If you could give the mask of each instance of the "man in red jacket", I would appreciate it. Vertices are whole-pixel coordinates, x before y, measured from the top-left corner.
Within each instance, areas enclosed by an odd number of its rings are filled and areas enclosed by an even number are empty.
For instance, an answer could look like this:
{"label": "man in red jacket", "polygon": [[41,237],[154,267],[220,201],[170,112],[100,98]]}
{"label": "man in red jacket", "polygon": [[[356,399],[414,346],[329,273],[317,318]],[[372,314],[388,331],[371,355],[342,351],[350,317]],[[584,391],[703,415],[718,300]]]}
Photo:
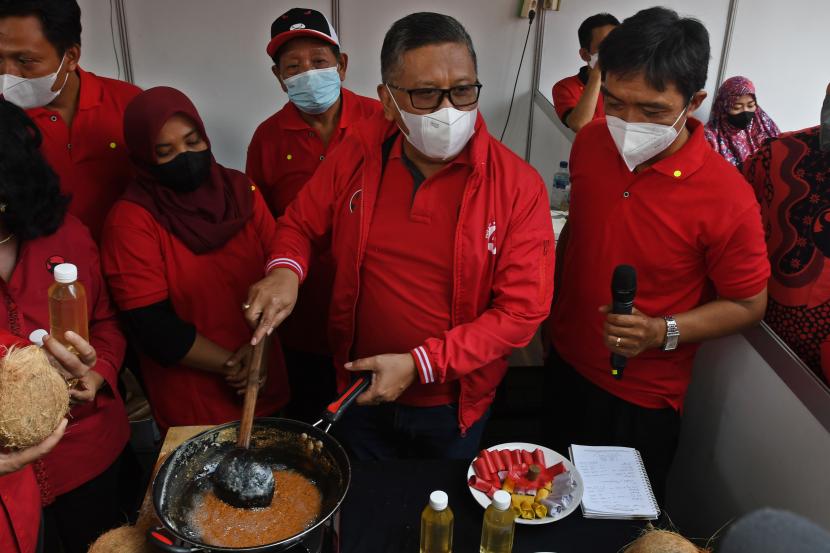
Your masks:
{"label": "man in red jacket", "polygon": [[141,90],[129,83],[97,76],[82,70],[78,65],[81,54],[81,12],[76,0],[17,0],[13,2],[0,2],[0,96],[23,109],[39,128],[43,137],[41,150],[47,161],[60,178],[61,190],[72,198],[68,211],[88,227],[97,243],[105,217],[131,177],[132,169],[123,140],[123,111],[127,103]]}
{"label": "man in red jacket", "polygon": [[528,343],[548,311],[552,290],[554,240],[543,182],[535,171],[492,137],[476,109],[480,90],[474,49],[469,35],[454,18],[434,13],[415,13],[396,22],[387,33],[381,52],[382,85],[377,86],[385,116],[368,120],[323,163],[279,221],[276,242],[280,254],[269,263],[270,275],[252,288],[246,307],[248,320],[259,323],[254,342],[281,323],[293,309],[300,283],[305,279],[314,244],[330,242],[336,269],[329,319],[329,332],[341,391],[357,371],[371,374],[372,384],[339,424],[339,432],[358,458],[426,457],[473,458],[496,390],[507,369],[507,355]]}
{"label": "man in red jacket", "polygon": [[[275,218],[282,216],[288,206],[319,166],[361,121],[382,112],[379,100],[358,95],[341,86],[346,77],[349,58],[341,49],[336,32],[322,12],[305,8],[292,8],[277,18],[271,25],[271,38],[265,50],[274,63],[272,70],[280,87],[288,94],[289,101],[276,113],[259,125],[248,148],[246,172],[260,190]],[[278,330],[287,366],[292,398],[286,408],[287,416],[303,420],[314,420],[334,395],[334,376],[330,349],[325,331],[335,266],[328,251],[319,251],[312,260],[309,280],[305,282],[297,308]]]}

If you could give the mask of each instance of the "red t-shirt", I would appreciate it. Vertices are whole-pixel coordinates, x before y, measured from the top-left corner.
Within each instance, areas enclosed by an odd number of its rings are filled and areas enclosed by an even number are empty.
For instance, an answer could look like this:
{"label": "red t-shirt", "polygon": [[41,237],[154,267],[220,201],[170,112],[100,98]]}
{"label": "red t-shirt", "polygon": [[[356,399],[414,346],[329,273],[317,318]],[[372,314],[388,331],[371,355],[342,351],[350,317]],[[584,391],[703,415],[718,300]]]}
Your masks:
{"label": "red t-shirt", "polygon": [[[34,553],[37,545],[41,514],[41,501],[38,486],[31,466],[26,466],[19,471],[0,476],[0,551],[4,553]],[[4,355],[7,347],[14,346],[28,346],[29,342],[18,337],[5,330],[0,329],[0,355]]]}
{"label": "red t-shirt", "polygon": [[[471,171],[467,148],[447,166],[415,188],[415,181],[402,156],[402,138],[398,137],[391,152],[380,185],[360,273],[361,285],[356,314],[357,322],[354,349],[355,359],[379,354],[408,352],[422,344],[428,338],[442,335],[452,327],[451,309],[453,288],[452,273],[455,234],[463,193]],[[426,375],[410,386],[399,398],[400,403],[419,406],[435,406],[458,401],[458,381],[435,382],[434,375]]]}
{"label": "red t-shirt", "polygon": [[[177,238],[157,222],[151,214],[138,204],[123,200],[116,202],[105,225],[102,241],[102,261],[107,280],[116,303],[122,311],[148,306],[169,298],[178,317],[194,325],[199,333],[227,350],[236,351],[251,339],[252,332],[245,320],[241,306],[247,297],[249,287],[264,277],[264,268],[268,258],[266,244],[270,244],[276,226],[259,193],[255,193],[254,212],[249,222],[231,239],[219,248],[200,255],[194,254]],[[164,367],[145,355],[141,355],[141,367],[154,417],[162,430],[172,426],[218,424],[239,419],[241,412],[241,397],[224,381],[224,376],[179,365]],[[282,354],[278,340],[273,340],[269,362],[268,381],[259,396],[256,411],[259,416],[272,415],[288,401],[289,393]]]}
{"label": "red t-shirt", "polygon": [[108,211],[122,193],[126,184],[132,177],[133,171],[123,137],[123,113],[127,104],[140,92],[139,88],[129,83],[97,76],[79,69],[80,89],[77,110],[70,128],[58,113],[45,107],[28,110],[27,114],[36,124],[43,135],[42,151],[47,161],[60,178],[61,190],[73,197],[68,211],[81,220],[90,230],[94,239],[99,243],[101,230]]}
{"label": "red t-shirt", "polygon": [[711,149],[705,141],[701,122],[691,119],[686,124],[692,135],[679,151],[636,174],[629,172],[616,148],[604,120],[591,122],[578,133],[570,156],[572,190],[568,241],[565,247],[560,288],[549,327],[557,352],[591,382],[626,401],[648,408],[681,407],[690,379],[696,344],[682,344],[675,351],[650,350],[629,360],[622,380],[616,380],[610,375],[609,352],[602,339],[604,318],[597,308],[611,302],[610,282],[615,266],[630,263],[637,271],[636,307],[647,315],[656,317],[685,312],[717,298],[746,299],[763,291],[770,273],[758,206],[751,189],[736,170]]}
{"label": "red t-shirt", "polygon": [[123,361],[125,345],[101,272],[98,251],[86,227],[69,214],[63,224],[54,234],[21,243],[17,261],[9,283],[0,280],[0,326],[18,336],[27,337],[34,329],[50,329],[48,306],[48,289],[54,281],[52,270],[55,265],[65,262],[74,263],[78,268],[78,279],[85,288],[87,296],[90,342],[97,352],[97,362],[94,368],[106,381],[93,402],[72,407],[65,436],[52,452],[34,465],[44,503],[48,504],[57,496],[72,490],[99,475],[113,463],[126,445],[130,431],[123,402],[117,391],[118,372]]}
{"label": "red t-shirt", "polygon": [[[289,101],[281,110],[263,122],[257,129],[248,148],[246,173],[262,189],[267,203],[275,217],[281,216],[285,210],[325,158],[343,141],[353,127],[365,119],[382,111],[382,105],[377,100],[357,95],[344,88],[342,92],[339,126],[332,135],[328,145],[324,145],[318,134],[304,121],[298,108]],[[277,329],[285,346],[300,350],[324,354],[329,352],[326,333],[330,297],[334,276],[333,264],[329,251],[322,251],[313,259],[308,278],[303,284],[294,313]]]}
{"label": "red t-shirt", "polygon": [[[583,67],[578,74],[561,80],[553,86],[552,93],[554,108],[560,119],[564,123],[567,116],[575,107],[579,101],[584,91],[587,80],[587,68]],[[599,94],[593,119],[604,117],[604,107],[602,94]]]}

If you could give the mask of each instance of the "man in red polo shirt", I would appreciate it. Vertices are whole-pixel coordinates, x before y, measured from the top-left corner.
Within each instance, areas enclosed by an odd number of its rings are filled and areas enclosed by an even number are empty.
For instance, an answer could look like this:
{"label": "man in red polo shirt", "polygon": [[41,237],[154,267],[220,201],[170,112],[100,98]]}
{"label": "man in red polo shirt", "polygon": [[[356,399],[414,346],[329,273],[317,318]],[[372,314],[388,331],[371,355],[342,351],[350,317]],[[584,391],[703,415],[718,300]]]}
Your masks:
{"label": "man in red polo shirt", "polygon": [[552,92],[555,111],[563,123],[576,133],[590,121],[603,116],[603,100],[600,94],[601,80],[601,70],[598,61],[599,46],[603,40],[620,22],[612,15],[607,13],[599,13],[588,18],[579,26],[578,35],[580,45],[579,56],[587,64],[580,69],[578,74],[561,80],[554,85]]}
{"label": "man in red polo shirt", "polygon": [[269,263],[270,275],[250,290],[247,313],[250,322],[260,321],[254,341],[289,316],[315,244],[329,242],[337,266],[328,323],[340,390],[345,388],[356,371],[371,373],[371,384],[335,428],[358,458],[424,457],[473,458],[496,390],[507,369],[507,357],[513,349],[527,344],[550,307],[554,240],[543,183],[536,172],[490,135],[476,108],[480,91],[474,50],[469,35],[455,18],[433,13],[415,13],[395,22],[387,33],[381,52],[382,83],[378,88],[385,115],[365,122],[324,162],[278,222],[276,241],[278,255]]}
{"label": "man in red polo shirt", "polygon": [[[554,351],[550,359],[562,413],[570,415],[559,426],[564,432],[558,447],[570,443],[633,446],[641,451],[655,491],[662,498],[665,480],[676,447],[683,401],[691,376],[694,355],[699,342],[733,333],[758,322],[764,314],[769,268],[759,210],[752,191],[740,174],[707,146],[701,122],[689,116],[703,102],[709,55],[708,32],[699,21],[680,18],[673,10],[654,8],[638,12],[609,35],[599,48],[603,66],[606,119],[590,123],[578,134],[571,153],[573,193],[568,229],[560,236],[561,280],[549,327]],[[638,272],[633,315],[609,315],[610,285],[615,266],[628,263]],[[612,376],[608,350],[629,359],[620,379]]]}
{"label": "man in red polo shirt", "polygon": [[59,175],[63,192],[73,196],[68,212],[79,218],[89,229],[97,243],[105,217],[131,177],[132,171],[122,137],[123,111],[127,103],[139,92],[138,88],[128,83],[100,77],[82,70],[78,65],[81,52],[81,12],[76,0],[22,0],[0,3],[0,94],[7,100],[23,108],[40,129],[43,136],[42,151],[50,165]]}
{"label": "man in red polo shirt", "polygon": [[[357,95],[340,86],[346,75],[348,56],[340,51],[336,32],[322,13],[307,8],[293,8],[277,18],[271,26],[271,39],[265,50],[274,63],[272,70],[280,86],[289,95],[289,102],[258,127],[248,148],[246,173],[259,186],[274,217],[280,217],[321,163],[360,121],[382,112],[381,104],[377,100]],[[312,261],[312,269],[301,293],[298,308],[279,330],[288,369],[293,399],[286,408],[289,416],[303,420],[315,418],[334,395],[334,379],[330,349],[325,333],[334,269],[329,251],[319,251]]]}

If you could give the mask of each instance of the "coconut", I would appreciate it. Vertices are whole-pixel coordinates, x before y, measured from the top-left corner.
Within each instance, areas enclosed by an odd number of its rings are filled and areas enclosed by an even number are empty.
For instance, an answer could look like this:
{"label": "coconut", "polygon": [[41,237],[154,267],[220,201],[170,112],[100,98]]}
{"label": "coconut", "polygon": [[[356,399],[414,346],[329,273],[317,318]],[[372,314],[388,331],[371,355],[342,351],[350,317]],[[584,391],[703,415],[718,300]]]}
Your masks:
{"label": "coconut", "polygon": [[0,363],[0,446],[11,449],[19,449],[33,446],[40,443],[54,431],[68,412],[69,400],[67,385],[60,373],[51,365],[47,356],[42,349],[36,346],[28,346],[20,348],[11,347]]}
{"label": "coconut", "polygon": [[92,545],[87,553],[156,553],[158,550],[146,542],[145,534],[133,526],[125,525],[107,532],[99,537]]}
{"label": "coconut", "polygon": [[654,529],[646,532],[639,538],[625,549],[625,553],[701,553],[705,551],[699,549],[687,539],[677,533],[664,530]]}

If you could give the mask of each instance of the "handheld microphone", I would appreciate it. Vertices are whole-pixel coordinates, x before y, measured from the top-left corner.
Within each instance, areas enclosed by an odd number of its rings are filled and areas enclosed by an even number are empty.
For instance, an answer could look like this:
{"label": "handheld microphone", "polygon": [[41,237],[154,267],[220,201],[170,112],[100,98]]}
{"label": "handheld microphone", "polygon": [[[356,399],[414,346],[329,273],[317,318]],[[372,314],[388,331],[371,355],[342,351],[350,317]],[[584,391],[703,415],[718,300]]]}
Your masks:
{"label": "handheld microphone", "polygon": [[[618,265],[614,271],[611,284],[612,302],[612,313],[626,315],[630,315],[632,311],[634,299],[636,292],[636,270],[631,265]],[[612,352],[610,357],[611,371],[612,376],[616,379],[621,379],[627,362],[627,358],[621,355]]]}

